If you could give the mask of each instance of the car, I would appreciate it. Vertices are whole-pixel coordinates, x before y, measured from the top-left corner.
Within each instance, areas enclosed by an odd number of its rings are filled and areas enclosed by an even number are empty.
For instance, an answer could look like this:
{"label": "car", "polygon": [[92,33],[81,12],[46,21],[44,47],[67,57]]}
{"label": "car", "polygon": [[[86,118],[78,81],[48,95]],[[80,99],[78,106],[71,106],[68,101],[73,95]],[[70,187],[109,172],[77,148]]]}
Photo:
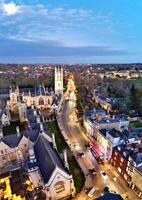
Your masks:
{"label": "car", "polygon": [[85,156],[84,152],[82,151],[81,150],[78,154],[78,156],[83,157]]}
{"label": "car", "polygon": [[96,192],[96,190],[93,186],[89,191],[88,193],[88,197],[90,197],[90,198],[94,196]]}
{"label": "car", "polygon": [[104,171],[100,171],[101,176],[105,179],[109,178],[108,177],[106,173]]}
{"label": "car", "polygon": [[92,168],[88,170],[89,172],[90,173],[94,175],[98,174],[97,173],[95,169],[93,168]]}
{"label": "car", "polygon": [[85,145],[86,149],[90,149],[90,144],[88,143],[86,144]]}

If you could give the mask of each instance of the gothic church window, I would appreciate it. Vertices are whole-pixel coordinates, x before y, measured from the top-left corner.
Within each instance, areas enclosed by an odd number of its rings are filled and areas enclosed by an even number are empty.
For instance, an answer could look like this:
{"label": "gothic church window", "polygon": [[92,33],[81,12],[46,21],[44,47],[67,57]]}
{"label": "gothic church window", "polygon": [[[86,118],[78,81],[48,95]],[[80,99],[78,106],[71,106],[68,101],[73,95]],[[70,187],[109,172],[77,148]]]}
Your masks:
{"label": "gothic church window", "polygon": [[60,181],[56,183],[54,187],[56,191],[56,193],[59,193],[65,190],[64,182]]}
{"label": "gothic church window", "polygon": [[44,100],[41,96],[39,99],[39,105],[44,105]]}

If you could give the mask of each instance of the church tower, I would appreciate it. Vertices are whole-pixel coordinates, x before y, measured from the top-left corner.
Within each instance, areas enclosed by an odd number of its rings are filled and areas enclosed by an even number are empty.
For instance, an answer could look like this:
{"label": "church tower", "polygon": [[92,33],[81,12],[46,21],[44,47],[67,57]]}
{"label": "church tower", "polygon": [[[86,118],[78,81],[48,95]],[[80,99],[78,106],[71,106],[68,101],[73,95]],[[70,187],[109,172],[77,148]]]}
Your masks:
{"label": "church tower", "polygon": [[19,100],[19,89],[17,85],[16,89],[13,89],[11,86],[9,91],[10,95],[10,103],[13,104],[17,104]]}
{"label": "church tower", "polygon": [[21,123],[26,122],[27,122],[27,108],[26,103],[22,102],[19,102],[18,104],[18,108],[20,121]]}
{"label": "church tower", "polygon": [[54,76],[55,84],[54,82],[55,86],[55,94],[63,94],[63,68],[61,67],[55,67],[55,71]]}
{"label": "church tower", "polygon": [[8,106],[9,110],[13,112],[17,112],[18,106],[17,108],[17,104],[19,101],[19,89],[17,85],[16,89],[13,89],[11,86],[9,91],[10,95],[10,100],[8,102]]}

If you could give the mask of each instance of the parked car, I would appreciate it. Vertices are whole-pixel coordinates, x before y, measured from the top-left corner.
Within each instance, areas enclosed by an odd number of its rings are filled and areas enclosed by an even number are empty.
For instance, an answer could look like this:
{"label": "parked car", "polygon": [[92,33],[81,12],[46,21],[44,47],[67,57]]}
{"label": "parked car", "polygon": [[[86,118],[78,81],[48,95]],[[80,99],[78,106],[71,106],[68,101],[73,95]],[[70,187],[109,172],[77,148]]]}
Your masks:
{"label": "parked car", "polygon": [[86,156],[85,155],[83,151],[79,151],[78,156],[82,157]]}
{"label": "parked car", "polygon": [[98,174],[97,173],[95,169],[94,168],[90,168],[92,169],[89,169],[89,173],[93,174],[94,175]]}
{"label": "parked car", "polygon": [[88,197],[90,197],[90,198],[94,196],[96,192],[96,190],[93,186],[89,191],[88,193]]}

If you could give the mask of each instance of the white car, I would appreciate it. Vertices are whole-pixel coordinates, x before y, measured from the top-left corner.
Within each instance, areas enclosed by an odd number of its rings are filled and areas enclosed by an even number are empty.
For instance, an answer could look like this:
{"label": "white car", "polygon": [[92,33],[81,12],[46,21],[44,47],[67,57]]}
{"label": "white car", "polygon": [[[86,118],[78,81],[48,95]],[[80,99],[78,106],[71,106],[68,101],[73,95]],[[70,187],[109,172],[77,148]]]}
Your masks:
{"label": "white car", "polygon": [[96,190],[93,186],[88,193],[88,197],[90,197],[90,198],[94,196],[96,192]]}
{"label": "white car", "polygon": [[105,179],[109,179],[108,178],[107,174],[103,171],[100,171],[101,176]]}

